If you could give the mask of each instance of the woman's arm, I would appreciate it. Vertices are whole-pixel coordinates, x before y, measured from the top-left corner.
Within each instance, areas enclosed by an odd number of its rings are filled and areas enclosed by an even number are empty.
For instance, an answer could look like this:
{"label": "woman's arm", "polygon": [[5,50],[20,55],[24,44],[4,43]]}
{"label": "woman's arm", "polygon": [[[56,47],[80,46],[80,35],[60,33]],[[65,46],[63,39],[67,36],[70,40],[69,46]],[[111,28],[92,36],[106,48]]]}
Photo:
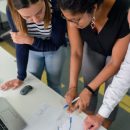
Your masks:
{"label": "woman's arm", "polygon": [[91,81],[88,85],[89,86],[94,90],[96,90],[98,87],[112,76],[118,71],[121,64],[123,60],[127,50],[130,39],[130,35],[128,33],[128,35],[122,38],[117,40],[112,50],[112,54],[111,58],[109,62],[102,70],[95,78],[95,79]]}
{"label": "woman's arm", "polygon": [[77,87],[79,73],[81,68],[82,61],[83,49],[83,43],[80,36],[79,30],[73,26],[70,26],[72,25],[68,22],[67,26],[68,30],[68,35],[70,43],[70,80],[69,85],[70,89],[72,87]]}
{"label": "woman's arm", "polygon": [[69,39],[70,43],[70,74],[69,89],[67,93],[66,94],[66,99],[69,105],[70,103],[71,105],[71,102],[75,97],[77,93],[76,91],[78,80],[78,78],[82,62],[83,48],[83,43],[80,36],[79,30],[75,27],[71,25],[72,24],[68,22],[67,24],[68,34]]}
{"label": "woman's arm", "polygon": [[[16,55],[17,67],[18,71],[17,69],[18,73],[17,71],[18,75],[17,78],[20,80],[24,80],[26,77],[26,71],[28,59],[29,47],[29,45],[24,44],[20,45],[15,43],[14,42],[16,50]],[[17,30],[12,18],[9,8],[8,6],[6,9],[6,13],[8,21],[10,27],[13,32],[17,32]]]}
{"label": "woman's arm", "polygon": [[[16,49],[16,58],[17,64],[18,74],[16,79],[14,79],[7,81],[0,85],[0,89],[5,90],[3,91],[10,89],[15,89],[21,85],[22,85],[23,81],[26,77],[26,69],[28,60],[29,46],[29,45],[22,44],[24,45],[15,44],[16,46],[15,45]],[[11,16],[11,14],[8,7],[7,6],[6,12],[9,25],[12,31],[17,33],[17,29],[16,29],[15,25]]]}
{"label": "woman's arm", "polygon": [[[125,54],[127,50],[128,45],[130,37],[130,35],[129,35],[125,36],[125,37],[118,40],[117,41],[114,47],[113,46],[112,55],[110,61],[102,70],[95,78],[95,79],[91,81],[88,85],[94,92],[102,83],[103,83],[116,73],[118,70],[122,61],[123,61]],[[82,111],[86,109],[86,107],[88,107],[90,103],[91,95],[92,97],[92,92],[87,88],[85,88],[80,94],[79,96],[80,98],[75,105],[75,109],[79,108],[79,111]]]}

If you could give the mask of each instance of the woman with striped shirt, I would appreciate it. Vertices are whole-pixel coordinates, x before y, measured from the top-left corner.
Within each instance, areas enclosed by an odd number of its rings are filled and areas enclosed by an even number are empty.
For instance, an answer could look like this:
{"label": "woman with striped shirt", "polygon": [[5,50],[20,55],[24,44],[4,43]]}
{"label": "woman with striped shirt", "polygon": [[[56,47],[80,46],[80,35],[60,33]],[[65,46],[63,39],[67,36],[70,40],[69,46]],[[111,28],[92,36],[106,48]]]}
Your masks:
{"label": "woman with striped shirt", "polygon": [[61,14],[60,11],[57,6],[56,0],[52,0],[51,2],[47,0],[8,0],[7,13],[7,15],[8,21],[12,31],[11,33],[11,37],[13,41],[15,44],[16,49],[16,53],[18,72],[17,78],[6,82],[4,83],[0,86],[2,90],[7,90],[11,88],[15,89],[21,85],[26,77],[26,69],[38,78],[41,79],[42,74],[44,69],[46,70],[47,76],[48,86],[49,86],[57,92],[60,93],[59,87],[60,83],[61,72],[62,72],[65,54],[66,46],[65,34],[66,28],[66,21],[61,18]]}

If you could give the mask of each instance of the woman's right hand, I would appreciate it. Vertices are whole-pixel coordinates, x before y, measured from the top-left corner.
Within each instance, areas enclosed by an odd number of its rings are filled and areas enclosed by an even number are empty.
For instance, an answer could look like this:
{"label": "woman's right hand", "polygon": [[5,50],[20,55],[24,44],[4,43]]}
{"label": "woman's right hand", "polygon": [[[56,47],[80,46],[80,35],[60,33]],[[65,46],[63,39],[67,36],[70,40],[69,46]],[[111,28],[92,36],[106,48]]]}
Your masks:
{"label": "woman's right hand", "polygon": [[0,89],[4,91],[8,90],[9,89],[15,89],[19,87],[19,86],[23,84],[23,81],[18,79],[12,79],[14,80],[10,80],[1,84],[0,85]]}
{"label": "woman's right hand", "polygon": [[[19,32],[10,32],[11,36],[12,39],[14,43],[21,44],[25,44],[32,45],[34,41],[34,37],[28,36],[27,34]],[[24,41],[24,42],[23,43],[23,41]]]}
{"label": "woman's right hand", "polygon": [[71,88],[70,87],[66,94],[65,97],[66,101],[69,106],[67,110],[69,112],[73,112],[73,109],[74,105],[72,105],[72,100],[77,97],[78,93],[77,95],[77,88],[75,87]]}

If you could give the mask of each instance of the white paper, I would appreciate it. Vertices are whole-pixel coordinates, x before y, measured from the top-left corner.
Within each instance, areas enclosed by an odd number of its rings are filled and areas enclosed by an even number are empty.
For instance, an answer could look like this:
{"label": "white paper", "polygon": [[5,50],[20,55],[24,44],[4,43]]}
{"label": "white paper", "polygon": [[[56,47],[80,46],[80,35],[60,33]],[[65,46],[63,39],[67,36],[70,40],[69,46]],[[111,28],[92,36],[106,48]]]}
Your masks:
{"label": "white paper", "polygon": [[[69,115],[66,111],[61,108],[56,108],[58,107],[51,106],[44,104],[38,111],[38,112],[33,115],[31,120],[30,120],[29,124],[24,130],[83,130],[83,119],[74,114]],[[72,119],[71,129],[70,128],[70,117],[71,115]]]}

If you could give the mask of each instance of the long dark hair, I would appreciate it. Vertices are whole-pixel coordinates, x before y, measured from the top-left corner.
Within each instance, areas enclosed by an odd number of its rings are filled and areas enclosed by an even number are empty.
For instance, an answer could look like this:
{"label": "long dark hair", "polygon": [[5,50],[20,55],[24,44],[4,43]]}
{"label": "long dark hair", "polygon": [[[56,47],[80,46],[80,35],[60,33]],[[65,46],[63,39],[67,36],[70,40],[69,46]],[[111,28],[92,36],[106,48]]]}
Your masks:
{"label": "long dark hair", "polygon": [[59,5],[61,9],[66,10],[72,11],[70,12],[74,14],[79,13],[83,13],[87,11],[89,13],[91,13],[93,11],[95,3],[96,4],[99,6],[103,1],[104,0],[58,0]]}
{"label": "long dark hair", "polygon": [[[31,7],[29,6],[36,3],[41,0],[8,0],[8,3],[7,3],[11,13],[14,23],[16,26],[17,30],[22,32],[27,33],[27,29],[26,22],[21,16],[18,12],[17,10],[24,8],[26,8]],[[49,4],[48,0],[44,0],[46,8],[44,20],[44,25],[46,28],[49,24],[51,19],[51,13]]]}

